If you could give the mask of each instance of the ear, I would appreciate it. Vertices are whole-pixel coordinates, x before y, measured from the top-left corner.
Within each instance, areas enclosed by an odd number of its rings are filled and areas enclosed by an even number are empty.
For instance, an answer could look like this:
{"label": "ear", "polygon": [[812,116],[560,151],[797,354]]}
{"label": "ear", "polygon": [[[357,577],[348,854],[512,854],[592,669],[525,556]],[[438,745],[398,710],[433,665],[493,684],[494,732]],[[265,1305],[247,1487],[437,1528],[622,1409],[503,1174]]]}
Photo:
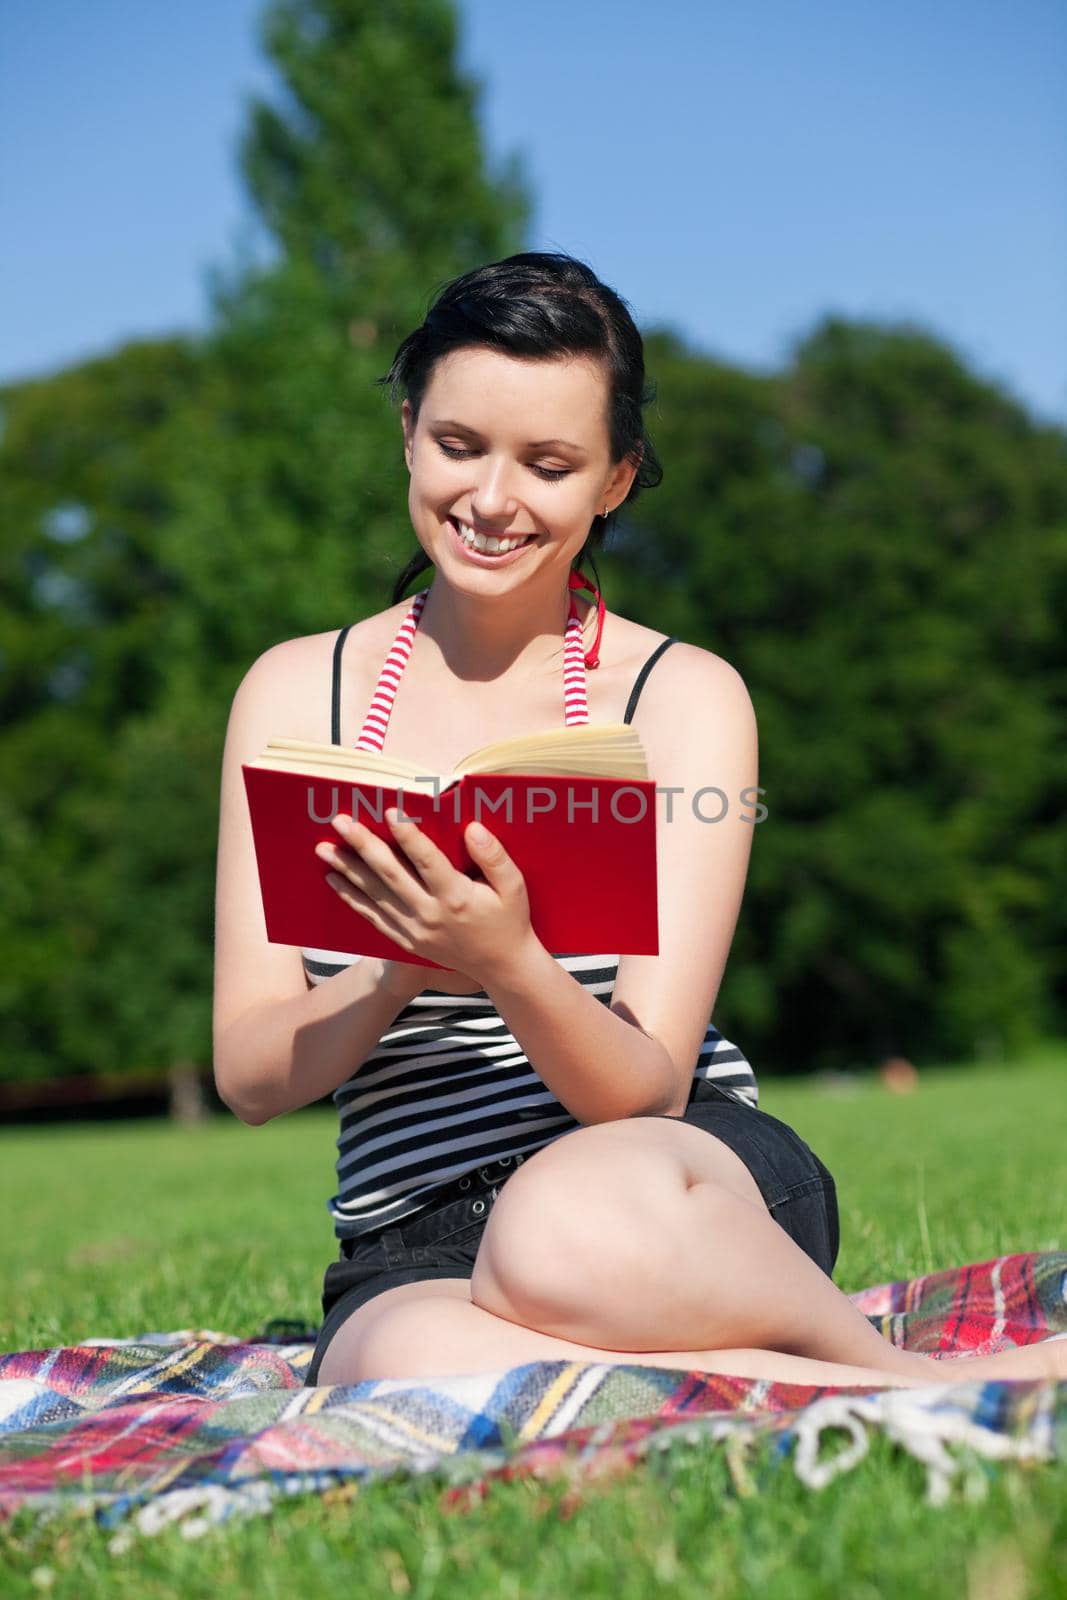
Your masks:
{"label": "ear", "polygon": [[403,451],[406,464],[410,474],[413,466],[413,443],[412,410],[410,400],[404,399],[401,408],[401,416],[404,442]]}
{"label": "ear", "polygon": [[626,457],[615,466],[601,496],[601,504],[606,503],[610,510],[614,510],[626,499],[638,470],[639,463]]}

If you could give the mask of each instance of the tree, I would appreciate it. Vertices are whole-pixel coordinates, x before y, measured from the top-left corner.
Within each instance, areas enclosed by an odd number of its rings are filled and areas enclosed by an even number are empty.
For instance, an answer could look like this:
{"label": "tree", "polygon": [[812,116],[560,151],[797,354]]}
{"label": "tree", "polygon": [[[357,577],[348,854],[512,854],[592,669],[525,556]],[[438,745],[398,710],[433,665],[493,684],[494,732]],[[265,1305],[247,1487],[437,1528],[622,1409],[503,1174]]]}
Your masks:
{"label": "tree", "polygon": [[[214,289],[213,383],[205,412],[191,416],[181,448],[188,462],[183,512],[170,531],[168,559],[199,601],[180,618],[173,651],[183,679],[188,662],[212,663],[211,692],[228,690],[254,657],[280,637],[339,626],[378,604],[414,544],[398,489],[400,426],[376,385],[401,338],[422,320],[436,286],[463,270],[520,248],[529,205],[515,159],[498,175],[488,171],[477,122],[478,87],[458,70],[455,11],[441,0],[281,0],[264,13],[263,41],[281,76],[278,97],[252,103],[241,158],[246,181],[279,253],[272,265],[216,274]],[[241,574],[242,602],[235,604],[234,575]]]}
{"label": "tree", "polygon": [[[0,988],[9,1003],[5,1070],[18,1074],[210,1060],[212,886],[220,768],[228,705],[243,671],[276,640],[341,625],[381,605],[413,544],[400,492],[400,425],[376,383],[401,336],[422,319],[436,284],[482,261],[521,248],[528,203],[516,160],[490,173],[477,124],[478,85],[458,70],[455,12],[441,0],[284,0],[264,13],[263,40],[280,74],[274,99],[251,104],[242,160],[249,187],[276,245],[275,260],[218,270],[212,282],[212,325],[206,340],[123,350],[107,362],[13,394],[11,449],[0,463],[0,504],[24,541],[10,556],[4,622],[10,696],[23,706],[6,746],[21,776],[7,803],[4,852],[20,891],[1,936],[13,954]],[[54,509],[57,530],[86,514],[95,532],[56,551],[26,506]],[[110,472],[122,479],[123,516],[104,517],[88,488]],[[30,822],[38,791],[60,784],[65,801]],[[54,697],[72,696],[78,672],[90,678],[69,713]],[[66,478],[51,469],[63,452],[71,465]]]}
{"label": "tree", "polygon": [[[0,1012],[4,1016],[3,1071],[7,1077],[45,1077],[71,1070],[142,1065],[115,1034],[113,993],[90,1005],[83,999],[114,955],[105,942],[117,891],[110,863],[125,816],[114,807],[116,765],[125,728],[156,705],[164,680],[158,645],[162,622],[175,602],[175,587],[160,558],[161,531],[174,510],[167,432],[174,417],[195,395],[203,367],[191,341],[141,342],[58,375],[6,388],[0,398],[4,420],[0,449],[0,757],[6,777],[0,804],[0,861],[7,891],[0,906]],[[131,900],[122,936],[140,964],[146,961],[144,930],[128,925],[146,910]]]}
{"label": "tree", "polygon": [[[15,1077],[209,1060],[214,856],[223,736],[232,693],[248,665],[276,640],[338,627],[384,605],[414,543],[404,503],[399,424],[374,382],[445,279],[523,247],[527,200],[515,161],[490,172],[477,129],[478,88],[457,70],[454,11],[439,0],[287,0],[266,12],[263,37],[280,74],[274,98],[251,105],[242,164],[276,254],[217,272],[207,337],[136,344],[56,377],[0,391],[5,426],[0,442],[0,751],[9,779],[0,803],[3,1073]],[[748,890],[714,1019],[763,1070],[850,1065],[898,1051],[919,1060],[1007,1052],[1046,1030],[1066,1028],[1067,870],[1064,646],[1057,624],[1067,609],[1067,434],[1042,426],[925,331],[825,318],[799,339],[781,375],[757,377],[695,353],[669,329],[648,334],[646,356],[661,397],[651,420],[667,473],[662,488],[638,501],[599,564],[611,608],[719,652],[742,672],[757,709],[767,821],[757,826]]]}
{"label": "tree", "polygon": [[1062,976],[1064,873],[1063,647],[1055,622],[1063,595],[1067,525],[1067,459],[1063,430],[1038,426],[996,387],[973,376],[944,344],[922,331],[826,319],[799,341],[780,378],[752,378],[692,356],[669,334],[649,340],[650,363],[662,396],[658,440],[668,477],[623,533],[612,575],[613,597],[627,610],[727,657],[749,683],[761,729],[761,777],[769,816],[755,837],[748,889],[716,1020],[768,1064],[837,1066],[899,1052],[922,1058],[1001,1054],[1064,1022],[1056,987]]}

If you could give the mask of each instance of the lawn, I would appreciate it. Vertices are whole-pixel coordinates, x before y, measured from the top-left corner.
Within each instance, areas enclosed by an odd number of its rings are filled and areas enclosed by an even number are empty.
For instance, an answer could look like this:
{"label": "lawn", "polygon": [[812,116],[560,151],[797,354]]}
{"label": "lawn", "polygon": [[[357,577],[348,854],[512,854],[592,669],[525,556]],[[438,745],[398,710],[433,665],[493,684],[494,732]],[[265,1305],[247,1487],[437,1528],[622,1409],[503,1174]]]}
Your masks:
{"label": "lawn", "polygon": [[[866,1461],[816,1494],[761,1448],[753,1457],[754,1494],[739,1494],[720,1449],[671,1448],[617,1483],[569,1496],[561,1484],[497,1484],[483,1503],[461,1514],[441,1508],[441,1484],[424,1479],[382,1481],[329,1497],[284,1502],[272,1514],[189,1541],[171,1530],[114,1557],[106,1551],[110,1534],[80,1519],[34,1530],[25,1514],[0,1532],[4,1595],[130,1596],[288,1597],[333,1590],[349,1595],[630,1596],[756,1597],[760,1600],[950,1594],[973,1600],[1067,1597],[1067,1464],[979,1468],[986,1496],[936,1509],[924,1504],[924,1469],[877,1436]],[[331,1114],[316,1109],[255,1129],[222,1118],[192,1129],[151,1121],[9,1130],[0,1133],[0,1199],[3,1203],[1,1349],[31,1348],[182,1327],[252,1335],[272,1316],[318,1320],[320,1274],[335,1252],[325,1200],[332,1190],[335,1127]],[[843,1242],[834,1278],[844,1290],[1014,1251],[1067,1248],[1066,1047],[1052,1046],[1010,1066],[926,1070],[915,1093],[894,1097],[872,1080],[799,1084],[764,1078],[760,1103],[796,1128],[836,1174]]]}

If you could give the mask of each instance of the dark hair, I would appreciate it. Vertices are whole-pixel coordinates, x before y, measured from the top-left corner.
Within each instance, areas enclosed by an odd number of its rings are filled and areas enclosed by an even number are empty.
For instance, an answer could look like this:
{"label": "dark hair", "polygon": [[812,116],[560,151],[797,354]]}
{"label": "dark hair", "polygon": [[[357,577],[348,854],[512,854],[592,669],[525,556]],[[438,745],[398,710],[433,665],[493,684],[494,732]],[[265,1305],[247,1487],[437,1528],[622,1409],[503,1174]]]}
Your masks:
{"label": "dark hair", "polygon": [[[587,354],[604,362],[610,382],[609,425],[611,460],[616,463],[627,457],[639,466],[625,501],[662,482],[662,470],[644,424],[643,408],[655,398],[655,386],[646,383],[642,340],[626,303],[583,262],[565,253],[525,252],[477,268],[451,281],[437,296],[422,325],[407,336],[397,350],[388,373],[376,382],[389,386],[393,400],[406,397],[416,420],[436,362],[457,348],[485,346],[528,360]],[[599,588],[593,553],[604,541],[613,514],[594,517],[586,543],[571,565],[575,570],[587,556]],[[398,604],[411,580],[433,563],[421,547],[396,579],[391,603]]]}

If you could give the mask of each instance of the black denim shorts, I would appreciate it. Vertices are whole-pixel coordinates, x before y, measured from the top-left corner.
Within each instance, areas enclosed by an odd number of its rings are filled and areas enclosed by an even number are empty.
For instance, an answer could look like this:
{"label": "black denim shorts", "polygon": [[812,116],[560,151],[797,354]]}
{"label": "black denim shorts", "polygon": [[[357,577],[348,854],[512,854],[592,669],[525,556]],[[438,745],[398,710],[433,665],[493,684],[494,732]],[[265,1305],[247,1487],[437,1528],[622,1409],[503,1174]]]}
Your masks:
{"label": "black denim shorts", "polygon": [[[377,1295],[400,1284],[443,1278],[469,1278],[492,1205],[511,1172],[527,1158],[518,1156],[491,1162],[468,1173],[442,1189],[436,1204],[401,1225],[341,1241],[340,1258],[326,1268],[322,1296],[323,1320],[305,1382],[314,1387],[327,1346],[351,1313]],[[741,1103],[709,1082],[698,1082],[682,1119],[718,1137],[742,1159],[758,1186],[771,1215],[828,1276],[832,1276],[839,1249],[839,1219],[835,1183],[830,1171],[792,1128],[766,1112]]]}

